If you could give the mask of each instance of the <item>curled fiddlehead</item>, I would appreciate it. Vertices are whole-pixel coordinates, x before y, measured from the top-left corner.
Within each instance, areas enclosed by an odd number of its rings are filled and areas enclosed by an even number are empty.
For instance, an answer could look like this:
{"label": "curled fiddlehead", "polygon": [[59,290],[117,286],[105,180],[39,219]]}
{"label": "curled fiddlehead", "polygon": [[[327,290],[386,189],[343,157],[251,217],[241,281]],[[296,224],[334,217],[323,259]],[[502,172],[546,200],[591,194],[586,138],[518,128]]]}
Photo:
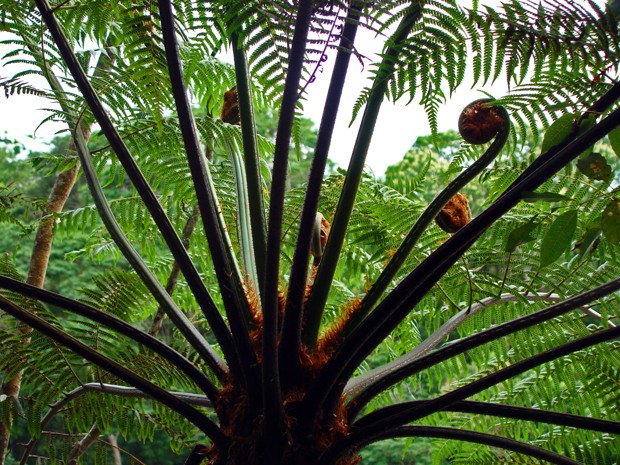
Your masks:
{"label": "curled fiddlehead", "polygon": [[464,140],[472,144],[483,144],[491,141],[500,132],[507,122],[507,118],[506,111],[501,107],[487,105],[492,101],[489,99],[480,99],[472,102],[464,108],[459,117],[458,124],[459,133]]}
{"label": "curled fiddlehead", "polygon": [[346,336],[372,309],[395,276],[428,225],[435,219],[445,232],[455,232],[470,221],[470,216],[467,201],[458,191],[475,178],[490,162],[494,160],[506,143],[510,130],[510,118],[504,107],[491,105],[492,99],[481,99],[473,102],[464,108],[459,119],[459,128],[462,138],[471,144],[484,144],[494,138],[493,142],[481,157],[452,181],[437,195],[418,219],[375,283],[363,299],[358,310],[354,314],[343,329],[342,336]]}
{"label": "curled fiddlehead", "polygon": [[436,223],[443,231],[450,233],[455,233],[471,221],[471,213],[467,199],[462,193],[455,194],[441,210],[435,218]]}

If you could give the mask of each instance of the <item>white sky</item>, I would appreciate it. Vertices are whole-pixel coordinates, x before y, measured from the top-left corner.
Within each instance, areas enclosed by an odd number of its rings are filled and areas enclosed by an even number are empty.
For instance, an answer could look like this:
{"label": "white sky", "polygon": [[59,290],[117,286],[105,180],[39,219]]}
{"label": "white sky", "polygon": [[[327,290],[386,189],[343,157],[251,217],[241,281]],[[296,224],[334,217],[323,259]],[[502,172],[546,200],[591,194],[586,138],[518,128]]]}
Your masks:
{"label": "white sky", "polygon": [[[408,107],[403,103],[384,102],[367,158],[367,166],[377,176],[383,175],[386,167],[399,161],[414,142],[418,136],[429,134],[430,130],[424,110],[415,100]],[[44,108],[49,108],[50,102],[44,99],[27,95],[15,95],[7,99],[0,95],[0,136],[19,140],[32,150],[46,150],[45,144],[58,132],[65,129],[64,124],[48,122],[37,128],[41,120],[50,115]],[[348,83],[345,89],[330,152],[330,158],[343,167],[347,167],[361,115],[361,111],[352,127],[348,127],[350,120],[352,107],[361,90],[368,82],[364,73],[368,68],[364,69],[357,59],[352,58],[348,75]],[[308,98],[304,105],[305,115],[315,121],[318,127],[335,55],[333,52],[315,82],[308,86]],[[456,127],[458,116],[462,108],[471,101],[482,96],[477,88],[471,89],[465,83],[441,109],[439,115],[439,131]],[[366,30],[360,30],[356,46],[367,56],[372,58],[382,43]],[[503,82],[492,88],[485,87],[485,91],[500,96],[506,91]],[[16,71],[8,67],[0,72],[0,77],[9,77]],[[500,0],[487,0],[484,4],[496,3]],[[4,48],[0,45],[0,57]],[[470,1],[463,1],[463,7]],[[40,81],[35,84],[43,85]]]}
{"label": "white sky", "polygon": [[[419,94],[410,104],[406,106],[407,96],[395,103],[388,101],[383,102],[372,141],[366,160],[367,167],[377,176],[382,176],[387,167],[401,160],[418,136],[430,134],[431,130],[424,109],[419,103]],[[352,126],[349,127],[353,106],[362,89],[369,84],[365,70],[359,61],[352,56],[348,73],[348,83],[345,87],[330,151],[330,158],[346,169],[348,165],[363,111],[362,107]],[[456,128],[459,114],[464,107],[473,100],[484,97],[479,88],[471,88],[472,79],[471,75],[453,96],[447,96],[448,100],[441,108],[438,117],[439,132]],[[326,63],[323,73],[319,75],[314,83],[310,84],[308,102],[304,104],[305,115],[319,124],[335,57],[333,53]],[[371,50],[375,53],[379,52],[383,41],[377,40],[366,30],[359,30],[355,45],[367,56],[372,57]],[[493,86],[487,85],[484,90],[498,97],[507,91],[501,77]]]}

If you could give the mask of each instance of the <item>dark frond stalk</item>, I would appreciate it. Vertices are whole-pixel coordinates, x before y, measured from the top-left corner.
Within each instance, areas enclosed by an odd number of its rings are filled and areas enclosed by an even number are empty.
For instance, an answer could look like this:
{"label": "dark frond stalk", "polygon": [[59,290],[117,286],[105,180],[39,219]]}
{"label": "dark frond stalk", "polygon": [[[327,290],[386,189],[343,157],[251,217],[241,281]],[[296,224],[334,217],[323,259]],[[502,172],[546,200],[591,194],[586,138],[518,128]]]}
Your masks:
{"label": "dark frond stalk", "polygon": [[[448,201],[477,176],[488,164],[492,162],[501,151],[507,141],[510,131],[510,120],[507,112],[502,106],[494,107],[503,118],[504,124],[492,143],[481,157],[452,181],[435,197],[415,223],[389,262],[362,301],[359,308],[347,322],[342,331],[342,337],[346,337],[372,309],[383,293],[388,287],[415,246],[422,234]],[[490,103],[491,99],[484,99]]]}
{"label": "dark frond stalk", "polygon": [[[40,429],[43,430],[56,415],[63,410],[66,405],[73,400],[91,392],[96,392],[121,397],[150,399],[151,397],[144,393],[142,390],[132,387],[102,383],[97,382],[87,383],[65,394],[63,398],[49,406],[50,408],[46,414],[42,417],[40,424]],[[206,396],[197,394],[180,392],[170,392],[177,398],[191,405],[213,408],[213,404]],[[26,445],[20,461],[20,465],[25,465],[41,436],[32,438]]]}
{"label": "dark frond stalk", "polygon": [[279,301],[278,295],[283,211],[290,141],[298,97],[299,85],[302,73],[313,4],[313,0],[300,0],[297,12],[289,59],[289,64],[285,81],[276,135],[268,220],[266,267],[258,272],[265,273],[265,287],[262,293],[263,307],[262,376],[262,382],[265,416],[265,430],[266,442],[265,449],[268,453],[268,458],[275,464],[280,458],[281,440],[285,430],[278,357],[277,341],[278,337]]}
{"label": "dark frond stalk", "polygon": [[[118,224],[106,201],[105,195],[98,180],[86,142],[85,131],[76,120],[71,123],[77,128],[73,133],[72,144],[81,162],[90,192],[103,222],[115,243],[163,309],[168,313],[172,321],[180,330],[217,376],[222,379],[227,368],[225,364],[209,344],[176,305],[129,241]],[[49,70],[47,74],[48,81],[54,92],[61,96],[63,90],[62,85],[56,76]],[[73,113],[65,108],[68,114]]]}
{"label": "dark frond stalk", "polygon": [[236,282],[218,224],[217,214],[215,208],[216,202],[207,183],[206,160],[200,149],[195,124],[187,96],[174,25],[174,17],[170,0],[158,0],[163,37],[173,94],[191,173],[204,227],[227,316],[231,328],[234,347],[229,349],[236,351],[239,363],[229,362],[232,374],[247,388],[257,383],[256,364],[256,357],[249,338],[246,318],[249,314],[248,303],[243,293],[242,282]]}
{"label": "dark frond stalk", "polygon": [[[97,382],[93,382],[84,384],[70,392],[66,393],[62,399],[50,405],[50,409],[42,420],[42,428],[52,419],[48,415],[52,416],[56,414],[69,402],[77,398],[90,392],[97,392],[120,397],[135,398],[152,398],[138,388]],[[189,404],[204,407],[213,408],[213,403],[204,395],[192,393],[170,391],[170,394],[180,399]]]}
{"label": "dark frond stalk", "polygon": [[[464,400],[482,391],[527,371],[559,358],[587,348],[619,337],[620,333],[620,328],[616,327],[595,332],[587,336],[574,340],[520,361],[489,375],[485,376],[462,387],[431,400],[392,411],[390,415],[377,414],[378,418],[373,421],[369,421],[365,426],[351,431],[350,435],[342,441],[353,445],[361,438],[378,433],[388,428],[412,422],[439,411],[450,408],[454,403]],[[336,444],[335,448],[342,447]]]}
{"label": "dark frond stalk", "polygon": [[[193,208],[185,224],[181,233],[181,240],[186,250],[189,250],[190,244],[190,239],[199,219],[200,214],[198,205],[196,204]],[[172,296],[177,286],[181,271],[178,262],[175,260],[172,265],[165,287],[166,292]],[[149,334],[156,336],[160,333],[163,328],[163,320],[166,313],[164,307],[160,305],[156,312],[149,330]]]}
{"label": "dark frond stalk", "polygon": [[366,158],[381,105],[383,101],[388,84],[395,67],[402,43],[408,36],[415,24],[421,16],[421,7],[420,2],[414,1],[405,15],[383,54],[383,59],[374,81],[372,90],[362,117],[350,162],[332,223],[330,232],[322,259],[306,308],[306,320],[302,336],[304,343],[310,347],[314,347],[318,337],[322,316],[345,237],[348,224],[362,176]]}
{"label": "dark frond stalk", "polygon": [[82,343],[65,332],[53,326],[41,318],[22,308],[0,295],[0,308],[13,317],[45,335],[94,364],[98,366],[127,383],[141,390],[157,401],[165,405],[192,423],[207,435],[220,450],[227,450],[228,440],[216,424],[201,412],[150,381],[138,375],[131,370]]}
{"label": "dark frond stalk", "polygon": [[[532,173],[549,161],[553,159],[559,152],[573,142],[579,132],[580,125],[576,124],[573,129],[573,132],[561,143],[549,149],[546,153],[542,154],[529,165],[517,178],[513,184],[518,182],[526,178]],[[591,115],[597,116],[606,112],[620,97],[620,82],[617,82],[598,100],[587,110],[584,112],[577,123],[581,123],[585,118]]]}
{"label": "dark frond stalk", "polygon": [[[373,369],[353,379],[346,385],[344,396],[355,396],[349,403],[349,418],[351,422],[355,417],[375,395],[407,377],[438,363],[491,341],[562,315],[574,309],[584,310],[586,304],[620,289],[620,277],[591,290],[539,311],[480,332],[474,336],[465,337],[431,353],[432,348],[438,345],[455,329],[471,315],[477,313],[494,302],[494,298],[473,306],[470,311],[463,310],[451,318],[419,345],[397,359]],[[529,295],[525,297],[506,294],[500,302],[517,301],[523,298],[530,300],[559,300],[559,295],[539,296]],[[609,327],[616,327],[610,321]]]}
{"label": "dark frond stalk", "polygon": [[[167,312],[174,323],[220,379],[224,376],[224,372],[228,369],[219,356],[180,310],[150,270],[122,231],[108,205],[105,196],[98,179],[87,145],[84,131],[78,121],[71,121],[74,128],[72,144],[80,160],[89,189],[101,218],[103,222],[115,243],[163,309]],[[56,94],[61,95],[63,91],[62,85],[56,76],[49,70],[47,76],[49,84]],[[64,109],[68,114],[72,113],[69,109]]]}
{"label": "dark frond stalk", "polygon": [[257,292],[264,288],[264,274],[266,255],[266,224],[262,180],[260,168],[254,110],[248,65],[245,50],[239,40],[238,34],[234,33],[231,37],[232,50],[235,68],[236,83],[243,143],[244,161],[247,180],[247,189],[249,193],[249,203],[251,224],[255,261],[259,282],[251,284]]}
{"label": "dark frond stalk", "polygon": [[208,448],[205,445],[199,444],[193,447],[193,449],[185,460],[184,465],[200,465],[205,458],[208,452]]}
{"label": "dark frond stalk", "polygon": [[[556,465],[584,465],[572,459],[534,445],[499,436],[473,431],[447,427],[409,425],[398,427],[392,427],[360,439],[353,447],[359,447],[390,438],[411,437],[424,437],[463,441],[486,445],[516,452],[534,458],[546,461]],[[329,450],[319,461],[317,465],[335,465],[338,456]]]}
{"label": "dark frond stalk", "polygon": [[[208,377],[189,360],[177,351],[149,334],[134,327],[119,318],[73,299],[0,275],[0,287],[27,297],[39,300],[48,304],[53,305],[103,325],[125,336],[151,350],[170,362],[194,381],[211,400],[215,401],[218,391]],[[220,371],[218,375],[224,375]]]}
{"label": "dark frond stalk", "polygon": [[315,384],[306,396],[306,407],[310,413],[318,411],[328,397],[330,406],[335,406],[347,380],[359,365],[407,315],[449,269],[476,241],[484,231],[520,201],[523,192],[534,190],[580,154],[620,124],[620,109],[618,109],[558,152],[557,155],[521,181],[513,183],[492,205],[457,232],[429,256],[398,285],[358,326],[343,342],[338,351],[326,365]]}
{"label": "dark frond stalk", "polygon": [[323,111],[302,210],[298,236],[291,269],[280,343],[280,361],[283,373],[294,377],[299,362],[304,301],[312,234],[328,155],[346,76],[364,1],[352,1],[345,22]]}
{"label": "dark frond stalk", "polygon": [[198,330],[178,307],[159,281],[142,259],[122,230],[108,204],[95,170],[86,142],[80,132],[75,132],[74,138],[85,176],[90,192],[98,212],[108,232],[121,252],[149,290],[159,305],[163,307],[171,320],[185,337],[190,344],[216,374],[222,376],[227,370],[226,365],[215,351]]}
{"label": "dark frond stalk", "polygon": [[[570,414],[539,409],[515,406],[489,402],[467,401],[458,401],[442,411],[458,412],[524,420],[590,430],[616,435],[620,434],[620,422],[593,418]],[[355,427],[362,427],[382,418],[387,418],[397,411],[403,408],[416,408],[421,406],[425,400],[398,403],[377,410],[355,422]]]}
{"label": "dark frond stalk", "polygon": [[[43,430],[56,415],[63,410],[68,403],[77,398],[90,392],[97,392],[114,396],[122,397],[145,398],[151,398],[146,394],[137,388],[125,386],[107,384],[105,383],[96,382],[92,383],[87,383],[65,394],[63,398],[49,406],[50,407],[46,414],[42,417],[40,424],[40,429]],[[189,404],[204,407],[212,408],[214,404],[205,396],[191,393],[171,392],[171,394]],[[20,461],[20,465],[26,465],[27,461],[38,442],[41,436],[32,438],[26,445]]]}
{"label": "dark frond stalk", "polygon": [[[69,169],[58,174],[51,191],[40,221],[36,231],[28,270],[27,283],[40,288],[44,286],[45,278],[52,246],[54,230],[54,215],[62,211],[77,179],[80,165],[77,161],[74,166]],[[21,371],[6,382],[0,389],[9,397],[17,398],[20,390],[22,373]],[[4,464],[5,451],[7,450],[10,433],[4,422],[0,422],[0,465]],[[98,75],[108,70],[110,63],[102,52],[95,66],[94,74]],[[55,76],[50,69],[43,69],[45,75],[53,90],[58,93],[62,90]],[[85,140],[90,137],[91,127],[81,124],[74,130],[81,131]],[[67,154],[71,154],[76,152],[75,142],[71,141]],[[32,52],[36,47],[28,40],[27,45]],[[25,333],[31,332],[29,327],[21,329]]]}
{"label": "dark frond stalk", "polygon": [[406,355],[386,367],[385,371],[375,374],[370,382],[363,387],[349,403],[349,416],[351,420],[366,406],[369,401],[379,393],[403,379],[455,356],[502,337],[555,318],[612,293],[620,290],[620,277],[588,291],[546,308],[461,339],[421,357],[410,358]]}
{"label": "dark frond stalk", "polygon": [[135,162],[90,83],[77,58],[73,52],[47,0],[34,0],[59,50],[66,65],[99,124],[101,129],[149,211],[174,257],[179,263],[190,288],[206,318],[226,357],[234,361],[235,353],[231,337],[227,327],[217,309],[200,276],[166,214],[154,193]]}

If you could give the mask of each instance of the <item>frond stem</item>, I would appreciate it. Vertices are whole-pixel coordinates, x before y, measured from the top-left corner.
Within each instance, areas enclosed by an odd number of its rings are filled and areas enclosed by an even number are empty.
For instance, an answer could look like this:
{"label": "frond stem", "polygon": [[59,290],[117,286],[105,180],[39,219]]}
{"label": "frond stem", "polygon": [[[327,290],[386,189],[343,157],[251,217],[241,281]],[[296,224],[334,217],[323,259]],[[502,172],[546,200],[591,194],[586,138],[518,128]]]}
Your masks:
{"label": "frond stem", "polygon": [[[504,120],[504,125],[484,154],[451,182],[433,199],[415,223],[389,262],[363,299],[358,309],[347,322],[342,331],[342,337],[346,337],[372,309],[383,293],[390,284],[428,226],[434,219],[444,206],[456,193],[470,182],[490,163],[494,160],[501,151],[508,139],[510,131],[510,121],[508,113],[502,106],[494,107],[501,115]],[[491,99],[483,99],[490,103]]]}
{"label": "frond stem", "polygon": [[[616,327],[598,331],[581,338],[574,340],[527,358],[445,394],[419,404],[413,404],[408,407],[404,407],[385,416],[380,415],[373,421],[369,421],[364,426],[350,432],[349,436],[341,441],[345,444],[355,444],[359,439],[379,432],[395,426],[412,422],[436,412],[449,408],[455,403],[466,399],[492,386],[500,383],[527,371],[556,359],[616,338],[620,337],[620,328]],[[335,443],[334,448],[343,449],[341,444]]]}
{"label": "frond stem", "polygon": [[[513,451],[531,457],[547,461],[556,465],[584,465],[572,459],[534,445],[499,436],[468,430],[446,427],[411,425],[393,427],[364,436],[349,446],[357,448],[386,439],[404,437],[425,437],[464,441],[491,446]],[[335,451],[329,450],[319,460],[318,465],[334,465],[338,456]]]}
{"label": "frond stem", "polygon": [[[43,430],[49,423],[69,402],[90,392],[95,392],[122,397],[135,398],[152,398],[141,390],[133,387],[109,384],[105,383],[94,382],[92,383],[87,383],[65,394],[63,398],[49,406],[50,408],[42,418],[40,424],[40,429]],[[188,404],[202,407],[213,408],[213,403],[206,396],[192,393],[178,392],[171,392],[169,393]],[[25,465],[32,452],[38,443],[40,436],[31,439],[26,445],[20,461],[20,465]]]}
{"label": "frond stem", "polygon": [[[620,434],[620,422],[600,419],[541,409],[508,405],[490,402],[468,401],[459,401],[442,410],[447,411],[516,419],[551,424],[595,431],[616,435]],[[423,405],[426,400],[417,400],[394,404],[374,411],[355,422],[354,428],[361,428],[380,419],[388,419],[400,409],[417,408]]]}
{"label": "frond stem", "polygon": [[266,223],[263,190],[263,184],[260,169],[254,108],[251,89],[249,71],[245,50],[239,40],[238,34],[234,33],[231,37],[231,43],[235,69],[236,83],[242,134],[245,169],[247,178],[247,188],[249,195],[249,205],[255,262],[255,268],[260,271],[256,274],[259,281],[251,284],[258,294],[264,287],[264,273],[266,258]]}
{"label": "frond stem", "polygon": [[[201,388],[211,401],[215,402],[218,394],[218,389],[201,370],[196,367],[193,363],[180,353],[151,335],[134,327],[122,320],[110,314],[78,301],[25,283],[0,274],[0,288],[6,289],[26,297],[31,298],[53,305],[101,324],[115,331],[148,348],[176,366]],[[220,369],[218,375],[224,376],[224,371]]]}
{"label": "frond stem", "polygon": [[103,132],[152,216],[174,257],[178,262],[188,283],[200,306],[210,324],[214,334],[227,358],[234,361],[234,347],[227,327],[224,322],[194,265],[160,203],[132,157],[88,79],[53,13],[47,0],[34,0],[65,62],[79,89],[92,111]]}
{"label": "frond stem", "polygon": [[414,1],[403,18],[384,53],[382,62],[375,78],[370,96],[363,114],[347,172],[333,220],[329,236],[313,287],[306,308],[313,310],[306,312],[306,320],[302,336],[304,343],[310,347],[314,347],[318,337],[322,316],[345,237],[347,228],[363,172],[366,158],[378,116],[390,78],[395,68],[402,44],[406,39],[414,26],[421,16],[421,9],[420,2]]}
{"label": "frond stem", "polygon": [[207,435],[220,450],[227,450],[228,439],[214,422],[201,412],[150,381],[138,375],[131,370],[82,343],[67,333],[53,326],[41,318],[22,308],[0,295],[0,308],[7,313],[57,342],[96,365],[149,395],[155,400],[165,405],[185,418],[196,426]]}
{"label": "frond stem", "polygon": [[349,403],[348,415],[351,422],[373,397],[390,386],[403,379],[431,366],[491,341],[515,332],[552,319],[575,309],[583,310],[585,305],[620,289],[620,278],[531,314],[480,332],[474,336],[466,337],[453,342],[438,350],[431,352],[433,348],[440,344],[451,332],[470,317],[494,304],[522,300],[532,301],[539,300],[559,300],[559,295],[541,296],[529,294],[525,296],[516,296],[512,294],[504,294],[501,299],[489,298],[471,307],[469,311],[463,310],[455,315],[414,349],[393,361],[369,371],[351,380],[347,385],[344,392],[345,397],[356,395]]}
{"label": "frond stem", "polygon": [[[83,131],[79,128],[79,121],[71,122],[75,128],[72,135],[76,151],[80,160],[88,186],[98,212],[107,230],[110,234],[116,245],[160,305],[169,316],[177,328],[184,334],[188,341],[201,356],[220,380],[227,370],[226,364],[219,356],[172,300],[170,296],[139,255],[118,224],[108,204],[98,179],[96,173]],[[52,89],[57,95],[64,92],[62,85],[54,73],[48,71],[47,78]],[[68,109],[64,109],[69,115],[73,113]]]}
{"label": "frond stem", "polygon": [[364,1],[353,1],[347,14],[325,102],[308,180],[300,221],[299,232],[293,257],[280,344],[280,360],[283,373],[294,376],[298,365],[301,343],[301,337],[305,295],[312,236],[327,159],[352,51]]}
{"label": "frond stem", "polygon": [[526,178],[513,184],[488,208],[456,233],[429,256],[398,285],[358,326],[341,345],[338,351],[326,365],[315,383],[306,396],[305,404],[308,414],[319,411],[328,397],[330,406],[337,405],[338,399],[347,379],[352,375],[356,368],[406,316],[459,258],[472,246],[484,231],[520,201],[523,192],[534,190],[581,153],[620,124],[620,109],[617,109],[600,122],[565,147],[554,157]]}
{"label": "frond stem", "polygon": [[262,270],[265,275],[265,287],[262,291],[263,309],[262,379],[267,443],[266,450],[270,451],[273,461],[279,461],[278,445],[282,443],[280,437],[285,429],[280,380],[277,343],[278,338],[279,300],[278,295],[283,211],[290,141],[298,97],[299,85],[303,68],[308,34],[311,20],[313,0],[300,0],[298,7],[282,100],[276,135],[268,220],[266,269]]}
{"label": "frond stem", "polygon": [[[187,96],[175,29],[171,0],[158,0],[163,39],[172,89],[189,165],[205,231],[226,312],[231,329],[234,345],[231,349],[237,354],[235,363],[229,362],[233,376],[247,388],[256,384],[256,357],[249,338],[246,317],[249,313],[247,300],[242,290],[242,284],[235,279],[218,224],[215,200],[207,183],[206,159],[200,148],[195,124]],[[252,389],[247,392],[251,395]]]}
{"label": "frond stem", "polygon": [[192,346],[213,371],[216,375],[223,378],[227,368],[226,364],[198,330],[176,304],[169,294],[138,253],[122,230],[108,204],[100,183],[87,146],[81,131],[75,131],[73,136],[90,192],[99,214],[108,232],[121,252],[149,290],[157,302],[164,310],[171,320]]}

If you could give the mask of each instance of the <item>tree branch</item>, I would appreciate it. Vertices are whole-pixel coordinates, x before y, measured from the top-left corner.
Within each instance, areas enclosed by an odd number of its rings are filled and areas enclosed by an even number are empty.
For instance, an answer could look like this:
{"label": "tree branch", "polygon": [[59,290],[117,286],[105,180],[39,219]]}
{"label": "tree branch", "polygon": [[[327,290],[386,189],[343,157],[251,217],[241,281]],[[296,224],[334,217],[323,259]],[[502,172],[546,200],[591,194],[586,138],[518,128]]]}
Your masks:
{"label": "tree branch", "polygon": [[87,451],[90,446],[96,442],[102,432],[98,428],[95,423],[88,432],[83,436],[81,440],[73,444],[69,452],[67,463],[69,465],[78,465],[80,457]]}

